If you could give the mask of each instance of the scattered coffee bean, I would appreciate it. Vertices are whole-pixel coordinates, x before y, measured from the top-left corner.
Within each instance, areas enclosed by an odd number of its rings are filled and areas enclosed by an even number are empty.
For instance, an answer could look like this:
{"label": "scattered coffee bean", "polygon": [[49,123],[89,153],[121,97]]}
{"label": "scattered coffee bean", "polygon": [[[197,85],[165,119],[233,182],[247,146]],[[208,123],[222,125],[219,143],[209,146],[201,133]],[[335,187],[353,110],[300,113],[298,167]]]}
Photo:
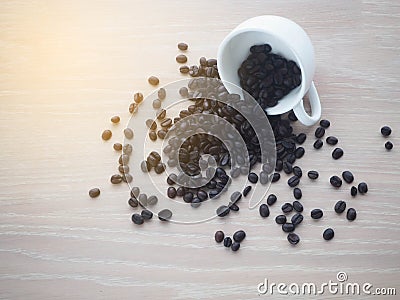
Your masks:
{"label": "scattered coffee bean", "polygon": [[252,188],[251,186],[246,186],[243,191],[243,196],[246,197],[248,195]]}
{"label": "scattered coffee bean", "polygon": [[155,141],[157,140],[157,133],[154,131],[149,131],[149,136],[150,140]]}
{"label": "scattered coffee bean", "polygon": [[177,196],[177,192],[175,187],[168,187],[167,192],[167,196],[172,199],[176,197]]}
{"label": "scattered coffee bean", "polygon": [[288,184],[290,187],[294,187],[298,185],[300,181],[300,179],[296,176],[295,175],[293,176],[292,177],[288,179]]}
{"label": "scattered coffee bean", "polygon": [[193,208],[199,208],[197,207],[201,206],[201,200],[197,198],[194,198],[190,204]]}
{"label": "scattered coffee bean", "polygon": [[393,143],[389,141],[388,140],[385,144],[385,148],[388,150],[391,150],[393,147]]}
{"label": "scattered coffee bean", "polygon": [[296,166],[294,166],[293,169],[293,174],[299,178],[303,177],[302,176],[302,169],[300,167]]}
{"label": "scattered coffee bean", "polygon": [[166,90],[164,88],[160,88],[157,93],[159,101],[160,100],[164,100],[166,97]]}
{"label": "scattered coffee bean", "polygon": [[171,219],[172,215],[172,211],[171,211],[168,209],[165,209],[161,210],[158,214],[158,218],[162,221],[167,221]]}
{"label": "scattered coffee bean", "polygon": [[344,153],[342,149],[340,148],[335,148],[332,153],[332,157],[335,159],[338,159],[342,157]]}
{"label": "scattered coffee bean", "polygon": [[181,97],[186,98],[189,96],[189,92],[187,87],[181,87],[179,90],[179,95],[180,93]]}
{"label": "scattered coffee bean", "polygon": [[232,251],[236,252],[237,251],[238,251],[240,247],[240,243],[238,242],[233,242],[231,246]]}
{"label": "scattered coffee bean", "polygon": [[225,237],[224,240],[224,246],[227,247],[231,247],[232,243],[232,239],[229,237]]}
{"label": "scattered coffee bean", "polygon": [[214,238],[216,239],[214,240],[218,243],[221,243],[224,239],[224,232],[222,231],[216,231],[215,234]]}
{"label": "scattered coffee bean", "polygon": [[129,172],[129,166],[127,165],[119,165],[118,169],[121,174],[128,174]]}
{"label": "scattered coffee bean", "polygon": [[287,219],[285,215],[280,215],[276,216],[275,220],[277,224],[281,225],[286,223]]}
{"label": "scattered coffee bean", "polygon": [[304,156],[305,150],[303,147],[298,147],[295,151],[294,153],[296,158],[298,159]]}
{"label": "scattered coffee bean", "polygon": [[360,192],[360,194],[364,194],[368,192],[368,187],[366,183],[364,182],[362,182],[358,184],[358,192]]}
{"label": "scattered coffee bean", "polygon": [[128,174],[123,174],[122,176],[122,180],[127,183],[128,183],[132,182],[133,178],[132,175]]}
{"label": "scattered coffee bean", "polygon": [[296,187],[296,188],[293,189],[293,192],[294,198],[298,200],[302,198],[302,193],[301,189]]}
{"label": "scattered coffee bean", "polygon": [[311,212],[311,218],[314,219],[318,219],[322,218],[323,214],[323,211],[320,209],[313,209]]}
{"label": "scattered coffee bean", "polygon": [[288,233],[289,232],[293,232],[295,229],[295,225],[291,223],[284,223],[286,224],[282,224],[282,229],[283,231]]}
{"label": "scattered coffee bean", "polygon": [[154,76],[150,76],[148,79],[149,84],[153,85],[154,86],[158,85],[159,84],[159,80],[158,78]]}
{"label": "scattered coffee bean", "polygon": [[341,187],[342,183],[342,181],[339,176],[333,175],[335,176],[330,177],[330,181],[331,185],[337,188]]}
{"label": "scattered coffee bean", "polygon": [[162,129],[157,132],[157,136],[161,139],[165,139],[166,135],[167,135],[167,131],[163,129]]}
{"label": "scattered coffee bean", "polygon": [[297,121],[298,119],[294,112],[292,111],[290,111],[288,115],[288,119],[293,122]]}
{"label": "scattered coffee bean", "polygon": [[110,139],[112,136],[112,132],[109,130],[104,130],[102,134],[102,139],[106,141]]}
{"label": "scattered coffee bean", "polygon": [[136,113],[138,109],[138,104],[134,102],[130,104],[129,108],[129,112],[132,114]]}
{"label": "scattered coffee bean", "polygon": [[124,136],[128,139],[132,139],[134,135],[133,130],[129,128],[125,128],[124,131]]}
{"label": "scattered coffee bean", "polygon": [[298,235],[294,233],[289,233],[287,237],[288,240],[290,244],[295,245],[299,243],[300,239]]}
{"label": "scattered coffee bean", "polygon": [[303,208],[304,209],[302,204],[298,201],[296,201],[298,200],[294,201],[292,205],[294,210],[298,212],[303,212]]}
{"label": "scattered coffee bean", "polygon": [[323,141],[320,139],[318,139],[314,142],[313,147],[316,149],[320,149],[323,145]]}
{"label": "scattered coffee bean", "polygon": [[114,143],[113,146],[114,150],[117,151],[121,151],[122,149],[122,144],[118,143]]}
{"label": "scattered coffee bean", "polygon": [[123,153],[129,155],[132,153],[133,149],[132,145],[130,144],[125,144],[122,149]]}
{"label": "scattered coffee bean", "polygon": [[330,145],[336,145],[338,143],[338,139],[337,138],[333,136],[330,136],[326,138],[326,143]]}
{"label": "scattered coffee bean", "polygon": [[144,209],[141,211],[141,215],[144,220],[149,220],[153,217],[153,213],[150,210]]}
{"label": "scattered coffee bean", "polygon": [[355,197],[357,194],[357,188],[354,186],[352,186],[350,192],[351,196]]}
{"label": "scattered coffee bean", "polygon": [[151,130],[156,130],[157,128],[157,123],[155,121],[151,119],[147,119],[146,122],[145,121],[147,127]]}
{"label": "scattered coffee bean", "polygon": [[322,127],[318,127],[315,131],[315,137],[319,139],[324,136],[325,132],[325,129]]}
{"label": "scattered coffee bean", "polygon": [[186,43],[182,42],[179,42],[177,46],[179,50],[186,51],[188,49],[188,45]]}
{"label": "scattered coffee bean", "polygon": [[334,232],[332,228],[327,228],[323,233],[323,238],[328,241],[329,240],[331,240],[334,236]]}
{"label": "scattered coffee bean", "polygon": [[296,213],[296,214],[292,216],[291,221],[292,224],[296,226],[300,224],[303,220],[303,215],[300,213]]}
{"label": "scattered coffee bean", "polygon": [[239,206],[238,206],[234,203],[230,203],[229,206],[230,210],[235,211],[235,212],[239,211]]}
{"label": "scattered coffee bean", "polygon": [[288,174],[292,173],[293,170],[292,165],[292,164],[286,161],[283,164],[283,169],[286,174]]}
{"label": "scattered coffee bean", "polygon": [[138,187],[133,187],[131,190],[130,195],[131,193],[131,197],[137,198],[139,196],[140,192],[140,188]]}
{"label": "scattered coffee bean", "polygon": [[317,179],[319,177],[319,173],[316,171],[313,170],[308,172],[308,177],[313,180]]}
{"label": "scattered coffee bean", "polygon": [[114,174],[116,175],[112,175],[110,180],[112,184],[118,184],[122,182],[122,176],[118,174]]}
{"label": "scattered coffee bean", "polygon": [[330,122],[331,121],[324,119],[320,121],[320,126],[326,129],[327,128],[330,126]]}
{"label": "scattered coffee bean", "polygon": [[299,144],[303,144],[305,142],[306,138],[307,137],[305,133],[302,133],[298,134],[296,138],[296,142]]}
{"label": "scattered coffee bean", "polygon": [[349,221],[354,221],[356,218],[357,214],[355,209],[354,208],[350,208],[347,210],[347,214],[346,216]]}
{"label": "scattered coffee bean", "polygon": [[181,66],[180,66],[179,70],[181,74],[185,74],[189,73],[190,69],[189,66],[185,65]]}
{"label": "scattered coffee bean", "polygon": [[161,106],[161,101],[159,99],[155,99],[154,101],[153,99],[152,105],[154,109],[159,109]]}
{"label": "scattered coffee bean", "polygon": [[261,204],[259,208],[259,213],[261,217],[265,218],[269,216],[270,214],[269,207],[265,204]]}
{"label": "scattered coffee bean", "polygon": [[138,92],[134,94],[134,102],[139,104],[140,103],[142,102],[144,98],[142,93]]}
{"label": "scattered coffee bean", "polygon": [[260,174],[259,179],[260,177],[260,183],[263,185],[267,184],[269,181],[269,173],[265,172],[266,171],[261,171]]}
{"label": "scattered coffee bean", "polygon": [[350,183],[349,184],[353,182],[354,181],[354,177],[352,173],[349,171],[343,171],[342,173],[342,177],[346,183]]}
{"label": "scattered coffee bean", "polygon": [[138,207],[139,204],[137,199],[132,197],[128,200],[129,207],[130,206],[134,208]]}
{"label": "scattered coffee bean", "polygon": [[285,213],[289,213],[293,211],[293,208],[292,204],[287,202],[288,203],[284,203],[281,208],[282,212]]}
{"label": "scattered coffee bean", "polygon": [[242,194],[240,192],[236,191],[232,193],[230,197],[231,202],[234,203],[238,202],[242,197]]}
{"label": "scattered coffee bean", "polygon": [[342,200],[340,200],[335,204],[334,209],[336,213],[340,214],[344,212],[346,208],[346,202]]}
{"label": "scattered coffee bean", "polygon": [[270,194],[267,198],[267,203],[270,207],[271,206],[275,203],[276,203],[277,199],[277,196],[274,194]]}
{"label": "scattered coffee bean", "polygon": [[390,127],[388,126],[383,126],[381,129],[381,134],[386,137],[390,135],[392,131]]}
{"label": "scattered coffee bean", "polygon": [[151,195],[153,196],[148,197],[147,202],[147,204],[152,206],[157,204],[158,203],[158,199],[157,196]]}
{"label": "scattered coffee bean", "polygon": [[115,124],[120,122],[120,117],[118,116],[114,116],[111,118],[111,122]]}
{"label": "scattered coffee bean", "polygon": [[143,193],[139,194],[138,198],[139,204],[142,207],[146,207],[148,204],[148,199],[147,194]]}
{"label": "scattered coffee bean", "polygon": [[220,217],[224,217],[228,215],[230,211],[229,207],[228,207],[224,205],[223,205],[219,207],[218,207],[216,211],[217,215]]}
{"label": "scattered coffee bean", "polygon": [[248,178],[248,179],[251,183],[256,184],[258,181],[258,175],[256,173],[253,172],[249,173]]}
{"label": "scattered coffee bean", "polygon": [[282,171],[283,167],[283,161],[279,159],[276,161],[275,171],[279,172]]}
{"label": "scattered coffee bean", "polygon": [[143,224],[144,223],[144,219],[143,218],[140,214],[136,213],[134,214],[133,214],[131,218],[133,223],[139,225]]}
{"label": "scattered coffee bean", "polygon": [[236,242],[240,243],[241,242],[245,239],[246,235],[246,234],[243,230],[239,230],[235,232],[233,236],[233,240]]}
{"label": "scattered coffee bean", "polygon": [[96,188],[91,189],[89,191],[89,195],[91,198],[95,198],[99,196],[100,194],[100,189]]}
{"label": "scattered coffee bean", "polygon": [[185,63],[187,62],[187,58],[186,55],[182,54],[180,54],[176,56],[176,62],[181,63]]}

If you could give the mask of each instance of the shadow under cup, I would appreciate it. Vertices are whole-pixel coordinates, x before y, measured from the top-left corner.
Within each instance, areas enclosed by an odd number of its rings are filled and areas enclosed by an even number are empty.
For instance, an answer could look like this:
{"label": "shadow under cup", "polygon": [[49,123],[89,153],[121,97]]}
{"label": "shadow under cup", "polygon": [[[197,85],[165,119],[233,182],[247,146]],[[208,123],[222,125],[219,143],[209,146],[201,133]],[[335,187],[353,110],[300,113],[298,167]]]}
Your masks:
{"label": "shadow under cup", "polygon": [[272,48],[272,53],[280,55],[288,60],[293,60],[297,64],[301,71],[302,80],[300,85],[294,89],[280,100],[277,105],[266,109],[267,113],[271,115],[283,114],[289,111],[295,107],[303,97],[308,89],[305,85],[306,74],[303,65],[294,51],[287,43],[275,35],[262,30],[252,29],[254,30],[245,29],[240,32],[236,31],[234,35],[230,33],[220,46],[222,50],[218,58],[218,64],[224,68],[218,69],[222,80],[233,84],[227,86],[228,91],[243,96],[242,89],[240,86],[240,80],[238,75],[238,71],[243,61],[247,58],[250,53],[250,47],[254,45],[269,44]]}

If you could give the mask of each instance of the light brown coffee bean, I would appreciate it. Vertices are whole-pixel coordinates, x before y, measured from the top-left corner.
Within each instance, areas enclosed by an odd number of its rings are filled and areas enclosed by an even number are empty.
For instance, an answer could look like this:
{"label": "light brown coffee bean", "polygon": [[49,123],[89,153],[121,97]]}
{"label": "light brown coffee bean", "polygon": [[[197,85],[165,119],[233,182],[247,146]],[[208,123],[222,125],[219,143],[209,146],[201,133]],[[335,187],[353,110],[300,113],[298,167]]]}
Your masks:
{"label": "light brown coffee bean", "polygon": [[122,144],[118,143],[114,143],[113,147],[115,151],[121,151],[122,149]]}
{"label": "light brown coffee bean", "polygon": [[150,76],[148,79],[149,84],[153,85],[154,86],[158,85],[159,84],[159,80],[158,78],[154,76]]}
{"label": "light brown coffee bean", "polygon": [[104,130],[102,134],[102,139],[106,141],[110,139],[112,136],[112,132],[109,130]]}
{"label": "light brown coffee bean", "polygon": [[164,100],[166,97],[166,90],[164,88],[160,88],[158,91],[158,99],[160,100]]}
{"label": "light brown coffee bean", "polygon": [[132,114],[136,113],[138,109],[138,104],[136,103],[131,103],[129,107],[129,112]]}
{"label": "light brown coffee bean", "polygon": [[111,122],[115,124],[119,123],[120,121],[120,117],[118,116],[114,116],[111,118]]}
{"label": "light brown coffee bean", "polygon": [[118,174],[114,174],[116,175],[112,175],[110,180],[112,184],[118,184],[122,182],[122,176]]}
{"label": "light brown coffee bean", "polygon": [[134,94],[134,100],[136,103],[140,103],[142,102],[144,98],[142,93],[138,92]]}
{"label": "light brown coffee bean", "polygon": [[155,99],[155,101],[154,99],[152,105],[154,109],[159,109],[161,106],[161,101],[159,99]]}
{"label": "light brown coffee bean", "polygon": [[100,189],[98,188],[94,188],[90,190],[89,191],[89,195],[91,198],[95,198],[99,196],[100,194]]}
{"label": "light brown coffee bean", "polygon": [[155,131],[150,131],[149,134],[149,138],[153,141],[157,140],[157,135]]}
{"label": "light brown coffee bean", "polygon": [[150,119],[147,119],[146,121],[146,125],[149,129],[153,130],[153,131],[157,129],[157,124],[154,120]]}
{"label": "light brown coffee bean", "polygon": [[124,130],[124,134],[127,139],[132,139],[134,135],[133,130],[129,128],[125,128]]}
{"label": "light brown coffee bean", "polygon": [[177,56],[176,57],[176,61],[179,63],[185,63],[187,62],[187,58],[186,55],[182,54],[181,54]]}
{"label": "light brown coffee bean", "polygon": [[179,50],[186,51],[188,48],[188,44],[184,43],[185,42],[181,42],[179,43],[178,44],[178,48]]}

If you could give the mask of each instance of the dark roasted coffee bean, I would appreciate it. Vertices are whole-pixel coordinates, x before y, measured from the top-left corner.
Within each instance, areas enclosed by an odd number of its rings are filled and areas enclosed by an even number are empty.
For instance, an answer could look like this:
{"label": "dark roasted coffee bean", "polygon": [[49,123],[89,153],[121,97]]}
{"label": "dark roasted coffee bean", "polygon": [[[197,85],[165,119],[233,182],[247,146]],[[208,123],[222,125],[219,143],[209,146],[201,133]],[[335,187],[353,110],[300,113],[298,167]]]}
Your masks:
{"label": "dark roasted coffee bean", "polygon": [[295,245],[299,243],[300,239],[298,235],[292,232],[293,233],[289,233],[287,237],[288,240],[290,244]]}
{"label": "dark roasted coffee bean", "polygon": [[303,147],[298,147],[295,151],[294,153],[296,158],[300,158],[304,156],[305,150]]}
{"label": "dark roasted coffee bean", "polygon": [[238,202],[242,197],[242,194],[240,192],[236,191],[232,193],[230,197],[231,202],[234,203]]}
{"label": "dark roasted coffee bean", "polygon": [[219,207],[218,207],[216,211],[217,215],[220,217],[224,217],[228,215],[230,211],[229,207],[228,207],[224,205],[223,205]]}
{"label": "dark roasted coffee bean", "polygon": [[324,119],[320,121],[320,126],[326,129],[327,128],[330,126],[330,122],[331,121]]}
{"label": "dark roasted coffee bean", "polygon": [[179,50],[186,51],[188,49],[188,45],[186,43],[182,42],[179,42],[177,46]]}
{"label": "dark roasted coffee bean", "polygon": [[141,211],[141,215],[144,220],[149,220],[153,217],[153,213],[150,210],[144,209]]}
{"label": "dark roasted coffee bean", "polygon": [[136,208],[139,204],[137,199],[132,197],[132,199],[131,197],[128,201],[129,206],[134,207],[132,208]]}
{"label": "dark roasted coffee bean", "polygon": [[218,243],[221,243],[224,239],[224,232],[222,231],[216,231],[215,234],[214,238],[216,239],[214,240]]}
{"label": "dark roasted coffee bean", "polygon": [[323,238],[328,241],[329,240],[331,240],[334,236],[334,232],[332,228],[327,228],[323,233]]}
{"label": "dark roasted coffee bean", "polygon": [[179,69],[180,73],[185,74],[189,73],[190,70],[189,66],[185,65],[182,66],[181,65]]}
{"label": "dark roasted coffee bean", "polygon": [[263,185],[267,184],[269,181],[269,174],[267,172],[263,171],[261,171],[259,176],[260,182]]}
{"label": "dark roasted coffee bean", "polygon": [[162,221],[167,221],[171,219],[172,215],[172,211],[171,211],[168,209],[165,209],[161,210],[158,214],[158,218]]}
{"label": "dark roasted coffee bean", "polygon": [[294,188],[293,191],[294,198],[298,200],[301,199],[302,195],[302,192],[300,188]]}
{"label": "dark roasted coffee bean", "polygon": [[246,197],[248,195],[252,188],[251,186],[246,186],[243,191],[243,196]]}
{"label": "dark roasted coffee bean", "polygon": [[256,173],[253,172],[249,173],[248,178],[248,179],[251,183],[256,184],[258,181],[258,175]]}
{"label": "dark roasted coffee bean", "polygon": [[286,224],[282,224],[282,230],[285,232],[293,232],[295,229],[295,225],[291,223],[284,223]]}
{"label": "dark roasted coffee bean", "polygon": [[177,175],[175,173],[171,173],[167,178],[167,181],[168,185],[174,185],[177,181]]}
{"label": "dark roasted coffee bean", "polygon": [[267,198],[267,204],[270,206],[274,204],[275,202],[276,204],[277,198],[275,194],[270,194]]}
{"label": "dark roasted coffee bean", "polygon": [[296,166],[295,166],[291,169],[293,170],[293,174],[299,178],[303,177],[302,176],[302,171],[300,167]]}
{"label": "dark roasted coffee bean", "polygon": [[294,112],[292,110],[290,113],[289,111],[288,118],[289,120],[293,122],[297,121],[298,119]]}
{"label": "dark roasted coffee bean", "polygon": [[170,198],[174,198],[178,195],[177,194],[175,187],[168,187],[167,192],[167,196]]}
{"label": "dark roasted coffee bean", "polygon": [[360,194],[364,194],[368,192],[368,187],[366,183],[364,182],[362,182],[358,184],[358,191]]}
{"label": "dark roasted coffee bean", "polygon": [[239,205],[238,207],[235,203],[231,203],[228,205],[230,209],[231,210],[236,212],[239,211]]}
{"label": "dark roasted coffee bean", "polygon": [[270,214],[270,212],[268,206],[265,204],[261,204],[259,208],[259,213],[261,217],[265,218],[269,216]]}
{"label": "dark roasted coffee bean", "polygon": [[181,63],[185,63],[187,62],[187,58],[186,55],[182,54],[180,54],[176,56],[176,62]]}
{"label": "dark roasted coffee bean", "polygon": [[342,157],[344,153],[342,149],[340,148],[335,148],[332,153],[332,157],[335,159],[338,159]]}
{"label": "dark roasted coffee bean", "polygon": [[332,136],[328,136],[326,139],[326,143],[330,145],[336,145],[338,143],[338,139],[336,137]]}
{"label": "dark roasted coffee bean", "polygon": [[331,185],[337,188],[341,187],[342,183],[342,180],[337,176],[335,175],[330,177],[330,181]]}
{"label": "dark roasted coffee bean", "polygon": [[275,172],[272,177],[272,182],[277,182],[280,178],[280,174],[276,172]]}
{"label": "dark roasted coffee bean", "polygon": [[102,139],[106,141],[110,139],[112,136],[112,132],[109,130],[104,130],[102,134]]}
{"label": "dark roasted coffee bean", "polygon": [[236,231],[233,235],[233,239],[234,241],[239,243],[243,241],[245,239],[246,235],[246,234],[243,230],[240,230]]}
{"label": "dark roasted coffee bean", "polygon": [[388,140],[385,144],[385,148],[388,150],[392,150],[393,148],[393,143],[389,141]]}
{"label": "dark roasted coffee bean", "polygon": [[303,212],[303,208],[304,209],[302,204],[298,201],[296,201],[298,200],[294,201],[292,205],[294,210],[298,212]]}
{"label": "dark roasted coffee bean", "polygon": [[280,215],[276,216],[275,220],[277,224],[281,225],[286,223],[287,219],[285,215]]}
{"label": "dark roasted coffee bean", "polygon": [[155,76],[150,76],[148,79],[149,84],[153,85],[154,86],[158,85],[159,83],[159,79]]}
{"label": "dark roasted coffee bean", "polygon": [[136,213],[132,215],[131,219],[134,224],[140,225],[144,223],[144,219],[143,218],[140,214]]}
{"label": "dark roasted coffee bean", "polygon": [[94,189],[89,190],[89,195],[91,198],[95,198],[99,196],[100,194],[100,189],[96,188],[92,188]]}
{"label": "dark roasted coffee bean", "polygon": [[316,149],[320,149],[323,145],[323,141],[320,139],[318,139],[314,142],[313,147]]}
{"label": "dark roasted coffee bean", "polygon": [[316,171],[312,170],[308,172],[308,176],[309,178],[314,180],[318,178],[319,177],[319,173]]}
{"label": "dark roasted coffee bean", "polygon": [[306,138],[306,134],[305,133],[302,133],[298,134],[296,138],[296,142],[299,144],[303,144],[305,142]]}
{"label": "dark roasted coffee bean", "polygon": [[349,171],[343,171],[342,173],[342,177],[346,183],[350,183],[349,184],[353,182],[354,181],[354,177],[352,173]]}
{"label": "dark roasted coffee bean", "polygon": [[140,194],[139,193],[138,199],[139,205],[143,207],[146,207],[148,204],[148,199],[146,194],[144,193]]}
{"label": "dark roasted coffee bean", "polygon": [[323,211],[320,209],[313,209],[311,212],[311,218],[314,219],[318,219],[322,218],[323,214]]}
{"label": "dark roasted coffee bean", "polygon": [[231,247],[232,243],[232,239],[229,237],[225,237],[224,240],[224,246],[227,247]]}
{"label": "dark roasted coffee bean", "polygon": [[156,174],[160,174],[164,172],[166,167],[164,163],[158,163],[154,168],[154,169],[156,173]]}
{"label": "dark roasted coffee bean", "polygon": [[346,216],[349,221],[354,221],[356,218],[357,214],[355,209],[354,208],[350,208],[347,210],[347,214]]}
{"label": "dark roasted coffee bean", "polygon": [[315,137],[319,139],[319,138],[323,137],[325,133],[325,129],[322,127],[318,127],[315,131]]}
{"label": "dark roasted coffee bean", "polygon": [[381,134],[386,137],[390,135],[392,131],[390,127],[388,126],[383,126],[381,129]]}
{"label": "dark roasted coffee bean", "polygon": [[295,175],[293,176],[292,177],[288,179],[288,184],[290,187],[294,187],[298,185],[300,181],[300,179],[296,176]]}
{"label": "dark roasted coffee bean", "polygon": [[190,204],[193,208],[197,208],[197,207],[201,206],[201,200],[197,198],[194,198],[191,202],[191,204]]}
{"label": "dark roasted coffee bean", "polygon": [[118,184],[122,182],[122,176],[118,174],[114,174],[116,175],[112,175],[110,180],[112,184]]}
{"label": "dark roasted coffee bean", "polygon": [[293,207],[291,203],[284,203],[281,208],[282,212],[287,213],[289,213],[293,211]]}
{"label": "dark roasted coffee bean", "polygon": [[357,188],[354,186],[352,186],[350,190],[350,192],[351,196],[355,197],[357,194]]}
{"label": "dark roasted coffee bean", "polygon": [[240,243],[238,242],[233,242],[231,246],[232,251],[236,252],[237,251],[238,251],[240,247]]}
{"label": "dark roasted coffee bean", "polygon": [[296,161],[296,156],[294,154],[290,154],[286,156],[287,163],[288,162],[292,164]]}
{"label": "dark roasted coffee bean", "polygon": [[184,194],[183,197],[184,202],[189,203],[191,203],[194,197],[192,192],[188,192]]}
{"label": "dark roasted coffee bean", "polygon": [[342,200],[340,200],[335,204],[334,209],[336,213],[340,214],[344,212],[346,208],[346,202]]}
{"label": "dark roasted coffee bean", "polygon": [[153,205],[157,204],[158,200],[157,196],[151,195],[153,196],[148,197],[147,202],[148,205]]}
{"label": "dark roasted coffee bean", "polygon": [[296,214],[292,216],[291,221],[292,224],[296,226],[300,224],[303,220],[303,215],[300,213],[296,213]]}
{"label": "dark roasted coffee bean", "polygon": [[271,174],[269,173],[273,172],[274,168],[272,164],[270,163],[264,163],[262,167],[263,172],[268,173],[266,174]]}
{"label": "dark roasted coffee bean", "polygon": [[197,197],[202,201],[206,200],[208,197],[207,191],[206,193],[204,190],[198,190],[197,193]]}
{"label": "dark roasted coffee bean", "polygon": [[293,173],[291,172],[293,171],[292,164],[286,161],[283,164],[283,171],[287,174]]}
{"label": "dark roasted coffee bean", "polygon": [[280,172],[283,168],[283,161],[278,159],[276,162],[275,171]]}

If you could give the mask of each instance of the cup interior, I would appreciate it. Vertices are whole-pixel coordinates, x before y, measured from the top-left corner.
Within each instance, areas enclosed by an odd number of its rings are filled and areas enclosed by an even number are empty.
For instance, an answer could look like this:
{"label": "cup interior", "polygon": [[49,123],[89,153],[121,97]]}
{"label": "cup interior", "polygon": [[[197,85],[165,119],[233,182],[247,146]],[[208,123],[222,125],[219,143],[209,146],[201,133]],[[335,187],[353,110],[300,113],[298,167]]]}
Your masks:
{"label": "cup interior", "polygon": [[272,48],[273,53],[280,55],[289,60],[295,61],[301,70],[302,76],[301,84],[280,100],[276,106],[267,109],[267,112],[272,115],[278,114],[282,114],[292,109],[301,99],[304,94],[304,79],[305,77],[303,65],[296,54],[289,45],[277,36],[264,30],[250,29],[240,31],[235,31],[228,35],[221,44],[218,54],[218,67],[221,79],[236,85],[234,86],[229,84],[227,88],[229,92],[243,95],[238,74],[238,70],[242,63],[250,53],[250,47],[254,45],[268,43]]}

